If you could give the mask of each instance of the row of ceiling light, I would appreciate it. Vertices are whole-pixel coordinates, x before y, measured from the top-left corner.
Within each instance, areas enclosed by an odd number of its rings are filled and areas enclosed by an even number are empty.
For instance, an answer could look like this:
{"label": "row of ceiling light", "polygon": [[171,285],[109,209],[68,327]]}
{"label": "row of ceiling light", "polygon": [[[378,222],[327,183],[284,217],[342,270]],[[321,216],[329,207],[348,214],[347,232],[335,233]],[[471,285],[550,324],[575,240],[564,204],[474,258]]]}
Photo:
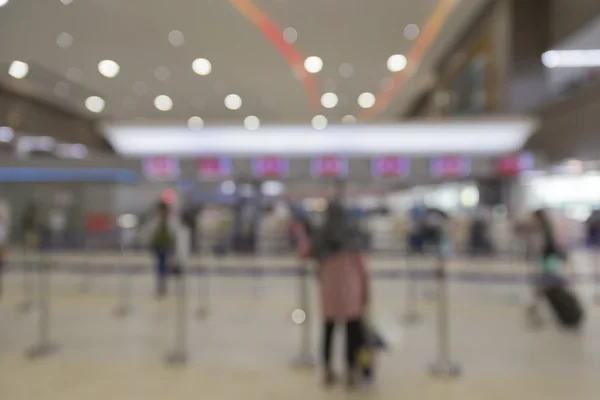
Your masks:
{"label": "row of ceiling light", "polygon": [[[98,65],[99,73],[108,78],[114,78],[120,73],[120,65],[112,60],[103,60]],[[389,57],[387,61],[387,68],[392,72],[399,72],[406,68],[408,61],[404,55],[396,54]],[[197,74],[203,76],[210,75],[213,66],[207,58],[197,58],[192,63],[192,70]],[[9,69],[9,74],[17,79],[24,79],[29,73],[29,65],[22,61],[13,61]],[[304,67],[307,72],[314,74],[319,73],[323,68],[324,64],[322,58],[315,56],[305,58]],[[85,105],[88,110],[95,113],[100,113],[104,110],[106,103],[104,99],[98,96],[90,96],[85,101]],[[154,100],[154,106],[161,111],[170,111],[173,107],[173,101],[168,95],[159,95]],[[358,96],[357,102],[361,108],[370,108],[375,105],[376,97],[371,92],[365,92]],[[335,108],[339,102],[338,96],[332,92],[322,94],[321,101],[322,106],[328,109]],[[236,94],[228,94],[224,100],[225,106],[231,110],[238,110],[242,105],[242,98]],[[168,40],[175,48],[183,45],[185,41],[184,34],[176,29],[169,33]],[[63,31],[57,38],[57,45],[65,50],[73,44],[73,36]],[[287,43],[294,43],[298,38],[298,32],[292,27],[284,29],[283,36]],[[405,37],[411,41],[419,35],[418,25],[408,24],[404,31]],[[318,114],[312,120],[312,124],[315,129],[325,129],[328,123],[327,117]],[[244,121],[245,127],[250,130],[256,130],[260,125],[259,119],[255,116],[248,116]],[[348,63],[342,63],[339,68],[340,76],[348,78],[353,74],[353,66]],[[204,124],[200,117],[195,116],[188,119],[188,126],[192,129],[197,130],[202,128]],[[169,70],[165,67],[159,67],[155,72],[156,78],[163,81],[169,78]],[[343,123],[356,123],[356,118],[350,114],[342,118]],[[70,4],[73,0],[60,0],[66,5]],[[0,6],[5,5],[9,0],[0,0]],[[134,88],[138,82],[134,83]]]}
{"label": "row of ceiling light", "polygon": [[[112,60],[103,60],[98,65],[98,71],[104,76],[108,78],[114,78],[119,74],[120,70],[119,64]],[[13,61],[9,69],[9,74],[16,79],[23,79],[29,74],[29,65],[22,61]],[[98,96],[90,96],[85,100],[85,105],[88,110],[95,113],[101,113],[105,107],[105,100]],[[211,73],[212,66],[209,60],[202,58],[198,58],[192,64],[192,68],[195,73],[205,76]],[[407,61],[405,57],[401,55],[393,55],[388,60],[388,68],[392,71],[396,72],[402,70],[406,67]],[[159,95],[154,100],[154,106],[161,111],[170,111],[173,107],[173,101],[168,95]],[[237,110],[241,108],[243,102],[240,96],[236,94],[230,94],[225,97],[224,102],[225,106],[231,110]],[[305,62],[305,67],[308,72],[315,73],[319,72],[322,67],[322,59],[313,56],[307,58]],[[339,101],[338,97],[334,92],[329,92],[322,95],[321,101],[322,106],[329,109],[336,107]],[[374,106],[376,99],[372,93],[366,92],[358,96],[358,103],[361,108],[370,108]],[[322,116],[316,116],[317,124],[313,121],[313,125],[322,126],[323,122],[326,118]],[[343,122],[350,123],[356,121],[353,116],[349,115],[343,118]],[[253,130],[258,128],[256,122],[259,118],[253,117],[249,125],[252,127],[257,126]],[[316,68],[319,64],[321,68]]]}

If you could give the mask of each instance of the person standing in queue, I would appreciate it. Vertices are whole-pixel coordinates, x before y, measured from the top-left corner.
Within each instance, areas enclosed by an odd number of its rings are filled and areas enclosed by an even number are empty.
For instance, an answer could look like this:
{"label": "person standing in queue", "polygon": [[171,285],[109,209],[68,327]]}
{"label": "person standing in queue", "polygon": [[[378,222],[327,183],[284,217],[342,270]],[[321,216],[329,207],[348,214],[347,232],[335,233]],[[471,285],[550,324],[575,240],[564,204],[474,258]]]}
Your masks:
{"label": "person standing in queue", "polygon": [[336,324],[340,323],[346,326],[346,383],[349,390],[356,385],[356,379],[359,367],[358,362],[358,353],[364,343],[363,326],[363,320],[368,299],[368,278],[364,258],[360,248],[360,235],[353,229],[343,206],[337,202],[331,202],[326,212],[325,222],[321,228],[314,233],[309,246],[304,247],[301,256],[316,258],[319,265],[318,273],[320,284],[321,309],[323,318],[322,360],[324,369],[324,383],[328,388],[337,382],[337,377],[332,366],[332,353],[334,332]]}
{"label": "person standing in queue", "polygon": [[171,265],[172,257],[176,256],[175,252],[180,253],[179,248],[185,241],[179,240],[185,228],[176,216],[171,213],[171,209],[167,203],[160,201],[155,214],[149,218],[141,232],[143,241],[151,248],[155,256],[156,264],[156,293],[158,298],[164,297],[167,292],[167,279],[170,273],[174,272]]}

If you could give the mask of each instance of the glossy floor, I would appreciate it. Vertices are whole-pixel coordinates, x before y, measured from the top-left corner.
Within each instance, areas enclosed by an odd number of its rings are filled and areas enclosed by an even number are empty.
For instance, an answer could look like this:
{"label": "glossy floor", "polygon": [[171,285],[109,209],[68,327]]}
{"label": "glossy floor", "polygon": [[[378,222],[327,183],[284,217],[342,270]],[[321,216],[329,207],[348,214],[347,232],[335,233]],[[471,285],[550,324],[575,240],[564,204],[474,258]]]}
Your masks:
{"label": "glossy floor", "polygon": [[[45,359],[29,360],[24,357],[26,350],[36,342],[38,312],[20,312],[19,306],[23,299],[23,277],[17,270],[6,276],[5,295],[0,303],[0,399],[184,399],[339,399],[343,398],[414,399],[597,399],[600,390],[600,313],[592,303],[593,286],[589,281],[591,263],[583,255],[575,264],[584,281],[576,288],[586,305],[588,320],[581,333],[563,332],[555,326],[547,309],[543,328],[535,331],[527,326],[524,310],[529,291],[527,285],[491,280],[456,279],[451,283],[450,302],[452,356],[463,368],[462,377],[454,380],[438,380],[429,376],[428,364],[436,360],[437,344],[435,284],[429,281],[418,282],[420,323],[406,326],[402,319],[406,311],[406,280],[381,276],[373,282],[375,297],[373,321],[392,347],[378,358],[378,384],[368,391],[349,395],[340,388],[328,392],[320,388],[318,370],[296,370],[290,365],[298,354],[302,327],[292,322],[292,314],[298,307],[298,276],[222,276],[210,278],[196,276],[188,277],[186,317],[189,363],[182,367],[167,366],[163,359],[175,345],[176,298],[157,301],[152,297],[153,278],[145,272],[129,276],[102,274],[78,275],[77,270],[53,272],[51,283],[51,339],[58,347],[56,353]],[[480,260],[454,263],[451,268],[511,274],[517,270],[513,264]],[[316,349],[319,330],[315,299],[316,288],[313,281],[310,288],[312,302],[307,309],[311,331],[311,348]],[[113,312],[118,302],[120,283],[131,290],[127,299],[132,312],[124,318],[116,318]],[[387,266],[376,260],[372,268],[386,270]],[[198,318],[197,310],[210,311],[207,318]],[[83,260],[91,264],[100,260],[95,257]]]}

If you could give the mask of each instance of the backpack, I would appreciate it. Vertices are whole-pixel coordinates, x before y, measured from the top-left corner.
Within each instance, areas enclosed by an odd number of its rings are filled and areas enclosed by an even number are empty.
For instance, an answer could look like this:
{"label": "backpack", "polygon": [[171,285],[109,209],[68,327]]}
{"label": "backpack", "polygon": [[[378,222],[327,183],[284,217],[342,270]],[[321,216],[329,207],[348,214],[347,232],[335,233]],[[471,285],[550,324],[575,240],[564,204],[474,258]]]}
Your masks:
{"label": "backpack", "polygon": [[174,239],[167,222],[167,218],[162,219],[153,235],[151,243],[153,247],[162,248],[171,248],[174,243]]}

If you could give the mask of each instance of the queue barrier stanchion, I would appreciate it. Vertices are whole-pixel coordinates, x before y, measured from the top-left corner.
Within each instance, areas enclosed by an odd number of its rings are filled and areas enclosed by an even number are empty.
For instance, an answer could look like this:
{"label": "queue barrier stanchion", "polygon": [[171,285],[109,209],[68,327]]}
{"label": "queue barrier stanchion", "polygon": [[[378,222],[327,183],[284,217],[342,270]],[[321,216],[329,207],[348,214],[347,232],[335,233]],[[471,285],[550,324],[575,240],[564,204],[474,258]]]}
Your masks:
{"label": "queue barrier stanchion", "polygon": [[593,254],[593,265],[594,271],[593,275],[594,295],[594,303],[600,305],[600,286],[599,288],[600,282],[600,248],[596,247],[595,246]]}
{"label": "queue barrier stanchion", "polygon": [[404,321],[408,324],[416,324],[421,320],[421,316],[419,312],[419,307],[418,275],[419,268],[416,256],[407,255],[405,258],[406,268],[406,286],[405,291],[406,295],[405,304],[405,310]]}
{"label": "queue barrier stanchion", "polygon": [[34,286],[32,270],[32,249],[27,245],[23,247],[22,264],[21,273],[22,271],[22,293],[23,299],[17,306],[18,311],[24,313],[28,313],[32,309],[33,305]]}
{"label": "queue barrier stanchion", "polygon": [[263,263],[264,256],[269,254],[270,247],[269,246],[269,238],[265,237],[257,236],[255,245],[252,254],[253,272],[254,278],[253,293],[255,297],[264,297],[266,293],[265,274],[266,275],[265,267]]}
{"label": "queue barrier stanchion", "polygon": [[526,297],[521,284],[521,280],[523,273],[522,263],[525,258],[524,250],[520,240],[514,238],[509,246],[509,252],[508,256],[509,258],[510,272],[515,275],[515,291],[510,294],[509,300],[513,303],[521,305],[526,303]]}
{"label": "queue barrier stanchion", "polygon": [[175,341],[173,350],[166,355],[166,363],[174,365],[179,365],[187,363],[188,359],[188,338],[187,313],[187,302],[186,279],[186,275],[187,265],[184,265],[180,260],[180,266],[179,271],[175,278],[176,278],[175,321]]}
{"label": "queue barrier stanchion", "polygon": [[37,303],[38,313],[36,336],[37,334],[36,342],[26,353],[27,357],[32,359],[45,357],[53,353],[57,350],[57,346],[51,342],[51,304],[50,271],[52,261],[50,257],[50,253],[46,251],[45,256],[41,256],[37,265],[38,305]]}
{"label": "queue barrier stanchion", "polygon": [[[211,278],[211,269],[210,264],[206,264],[206,268],[200,267],[198,277],[198,306],[195,314],[198,319],[203,320],[207,318],[210,314]],[[220,260],[221,254],[216,244],[212,249],[215,266],[215,268],[218,268],[220,264]]]}
{"label": "queue barrier stanchion", "polygon": [[88,238],[86,238],[83,247],[83,251],[81,265],[81,274],[82,272],[80,287],[80,293],[89,293],[91,290],[91,281],[90,283],[91,275],[91,266],[93,262],[94,258],[91,254],[90,249],[90,243],[88,242]]}
{"label": "queue barrier stanchion", "polygon": [[305,262],[299,266],[298,293],[298,297],[299,307],[293,313],[292,317],[295,323],[300,324],[300,339],[299,352],[293,361],[294,368],[314,368],[316,363],[312,348],[312,311],[310,305],[310,291],[309,282],[311,274],[311,267],[309,262]]}
{"label": "queue barrier stanchion", "polygon": [[430,371],[433,376],[451,378],[457,377],[461,375],[461,370],[460,366],[451,360],[450,347],[450,319],[449,292],[447,272],[447,257],[441,253],[437,260],[436,277],[438,287],[437,310],[437,339],[438,343],[437,350],[437,360],[430,366]]}
{"label": "queue barrier stanchion", "polygon": [[131,314],[132,310],[132,303],[131,299],[132,295],[132,276],[123,261],[125,256],[125,245],[122,240],[120,244],[118,259],[116,264],[118,281],[118,294],[117,292],[118,299],[117,304],[113,313],[117,318],[123,318]]}

